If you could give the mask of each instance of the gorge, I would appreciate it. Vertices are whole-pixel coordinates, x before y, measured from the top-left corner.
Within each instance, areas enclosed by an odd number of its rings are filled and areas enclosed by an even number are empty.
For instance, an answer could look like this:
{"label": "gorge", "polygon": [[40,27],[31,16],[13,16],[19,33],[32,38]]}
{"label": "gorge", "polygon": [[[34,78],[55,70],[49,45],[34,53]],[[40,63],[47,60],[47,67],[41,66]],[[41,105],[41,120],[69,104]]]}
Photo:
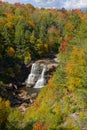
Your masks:
{"label": "gorge", "polygon": [[59,64],[59,62],[56,54],[54,57],[55,58],[49,58],[36,60],[36,62],[32,63],[30,70],[30,72],[26,80],[25,81],[24,86],[20,88],[18,96],[20,96],[18,97],[24,100],[25,101],[21,103],[18,107],[20,111],[25,112],[27,110],[27,106],[30,106],[35,100],[38,95],[39,91],[40,93],[41,88],[45,87],[45,86],[48,82],[48,80],[52,77],[53,73],[53,71],[54,73],[56,68]]}
{"label": "gorge", "polygon": [[48,81],[52,76],[55,71],[56,67],[59,65],[59,61],[58,60],[57,55],[55,55],[51,58],[49,57],[47,58],[39,59],[34,62],[32,62],[28,65],[27,66],[27,70],[26,68],[25,75],[27,72],[27,76],[23,75],[20,76],[25,77],[27,79],[23,82],[20,82],[20,79],[17,84],[13,83],[4,84],[3,89],[4,87],[4,89],[1,94],[1,95],[5,100],[5,98],[9,100],[10,100],[11,104],[11,105],[13,108],[16,107],[22,112],[25,112],[27,109],[27,107],[31,106],[31,105],[35,100],[38,95],[39,91],[40,93],[41,88],[43,88],[48,82]]}

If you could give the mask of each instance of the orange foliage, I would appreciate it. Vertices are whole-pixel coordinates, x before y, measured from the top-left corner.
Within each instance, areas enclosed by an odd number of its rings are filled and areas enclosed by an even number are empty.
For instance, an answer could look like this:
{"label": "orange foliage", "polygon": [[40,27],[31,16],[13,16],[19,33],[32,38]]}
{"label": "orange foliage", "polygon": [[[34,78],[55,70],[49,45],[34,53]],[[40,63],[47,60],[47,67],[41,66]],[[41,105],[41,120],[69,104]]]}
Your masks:
{"label": "orange foliage", "polygon": [[70,41],[74,38],[73,37],[68,35],[68,36],[65,37],[66,41]]}
{"label": "orange foliage", "polygon": [[12,28],[13,28],[13,26],[11,22],[9,21],[6,25],[7,27]]}
{"label": "orange foliage", "polygon": [[87,13],[84,13],[82,19],[85,20],[87,19]]}
{"label": "orange foliage", "polygon": [[65,29],[73,31],[74,27],[74,25],[70,22],[65,25]]}
{"label": "orange foliage", "polygon": [[7,20],[8,23],[9,21],[15,19],[15,16],[11,13],[5,13],[7,17],[8,22]]}
{"label": "orange foliage", "polygon": [[81,10],[77,9],[71,11],[76,14],[81,18],[82,18],[83,14]]}
{"label": "orange foliage", "polygon": [[7,55],[11,57],[14,56],[15,52],[14,48],[12,47],[10,47],[7,51]]}
{"label": "orange foliage", "polygon": [[44,127],[44,125],[39,121],[34,125],[33,130],[45,130]]}
{"label": "orange foliage", "polygon": [[32,106],[38,106],[39,104],[39,102],[37,100],[33,102]]}

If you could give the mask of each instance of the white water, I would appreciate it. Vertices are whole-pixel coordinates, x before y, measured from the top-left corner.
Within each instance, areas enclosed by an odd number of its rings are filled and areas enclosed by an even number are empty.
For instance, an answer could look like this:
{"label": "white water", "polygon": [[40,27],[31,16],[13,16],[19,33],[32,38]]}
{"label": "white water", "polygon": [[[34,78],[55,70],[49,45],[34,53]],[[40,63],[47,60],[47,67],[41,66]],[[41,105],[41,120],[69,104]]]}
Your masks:
{"label": "white water", "polygon": [[27,80],[25,81],[27,84],[31,84],[34,85],[36,81],[37,81],[40,74],[39,73],[40,65],[37,63],[33,63],[32,66],[30,74],[28,76]]}
{"label": "white water", "polygon": [[47,67],[48,66],[44,65],[43,68],[40,78],[38,79],[34,87],[35,88],[41,88],[45,86],[46,85],[45,72],[47,71]]}

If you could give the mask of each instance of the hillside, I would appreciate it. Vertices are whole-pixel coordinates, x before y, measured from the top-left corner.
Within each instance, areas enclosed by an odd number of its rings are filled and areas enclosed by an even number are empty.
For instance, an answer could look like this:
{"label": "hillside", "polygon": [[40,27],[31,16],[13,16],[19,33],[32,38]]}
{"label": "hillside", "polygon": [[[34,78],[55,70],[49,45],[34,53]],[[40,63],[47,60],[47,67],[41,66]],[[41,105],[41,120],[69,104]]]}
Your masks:
{"label": "hillside", "polygon": [[[4,2],[0,2],[0,130],[87,130],[87,13],[80,10],[68,10],[68,11],[64,9],[60,10],[53,9],[43,9],[45,8],[40,9],[36,8],[29,4],[24,5],[19,3],[13,4],[9,4]],[[26,111],[22,113],[17,107],[11,106],[13,101],[14,105],[14,100],[9,101],[10,98],[14,92],[14,89],[18,91],[21,87],[22,90],[22,85],[27,77],[30,70],[29,65],[37,60],[46,59],[52,54],[56,54],[57,52],[59,62],[58,66],[50,78],[48,82],[40,91],[37,97],[34,102],[29,105],[28,106]],[[10,89],[8,85],[8,84],[10,84]],[[6,91],[9,90],[9,93]]]}

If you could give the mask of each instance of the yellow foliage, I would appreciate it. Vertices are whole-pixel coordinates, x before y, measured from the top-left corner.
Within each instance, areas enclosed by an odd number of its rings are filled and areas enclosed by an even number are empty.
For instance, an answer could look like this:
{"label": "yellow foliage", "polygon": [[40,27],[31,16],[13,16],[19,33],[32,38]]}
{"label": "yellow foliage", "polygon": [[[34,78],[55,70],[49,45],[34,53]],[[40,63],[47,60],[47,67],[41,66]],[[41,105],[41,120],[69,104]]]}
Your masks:
{"label": "yellow foliage", "polygon": [[58,40],[61,44],[62,43],[63,37],[59,37]]}
{"label": "yellow foliage", "polygon": [[10,28],[13,28],[12,22],[9,21],[7,24],[4,25]]}
{"label": "yellow foliage", "polygon": [[48,52],[48,44],[45,43],[44,45],[44,49],[47,54]]}
{"label": "yellow foliage", "polygon": [[5,13],[7,17],[7,20],[6,18],[7,22],[11,21],[15,19],[15,16],[11,13]]}
{"label": "yellow foliage", "polygon": [[0,29],[2,27],[3,28],[6,23],[6,20],[2,18],[0,18]]}
{"label": "yellow foliage", "polygon": [[48,51],[48,44],[42,42],[41,39],[38,39],[37,42],[36,47],[39,55],[42,56],[47,55]]}
{"label": "yellow foliage", "polygon": [[68,22],[65,26],[65,29],[68,30],[73,31],[74,27],[74,25],[73,24],[69,22],[69,24]]}
{"label": "yellow foliage", "polygon": [[35,39],[34,35],[31,35],[30,38],[30,43],[33,43],[34,45]]}
{"label": "yellow foliage", "polygon": [[76,82],[75,84],[75,78],[74,77],[70,77],[68,83],[68,87],[70,90],[74,90],[75,86]]}
{"label": "yellow foliage", "polygon": [[74,66],[75,65],[71,63],[67,63],[65,70],[66,73],[72,73],[72,70]]}
{"label": "yellow foliage", "polygon": [[64,104],[67,103],[67,97],[65,95],[63,98],[63,102]]}
{"label": "yellow foliage", "polygon": [[5,103],[6,107],[9,107],[10,105],[10,101],[7,100]]}
{"label": "yellow foliage", "polygon": [[77,65],[84,65],[85,64],[84,55],[85,55],[83,49],[78,49],[77,47],[73,47],[73,48],[70,58],[71,62],[78,64],[77,63],[79,64]]}
{"label": "yellow foliage", "polygon": [[47,87],[51,89],[55,89],[59,87],[60,85],[49,82],[47,86]]}
{"label": "yellow foliage", "polygon": [[26,52],[24,60],[25,65],[26,64],[31,60],[31,56],[30,52]]}
{"label": "yellow foliage", "polygon": [[54,36],[50,36],[52,37],[49,37],[49,41],[51,45],[54,41]]}
{"label": "yellow foliage", "polygon": [[14,56],[15,52],[14,48],[12,47],[10,47],[7,51],[7,55],[11,57]]}
{"label": "yellow foliage", "polygon": [[57,104],[59,103],[55,103],[54,105],[54,109],[53,109],[56,115],[59,116],[60,116],[61,110],[60,105]]}
{"label": "yellow foliage", "polygon": [[11,109],[10,106],[10,102],[8,101],[3,101],[1,97],[0,99],[0,126],[4,123],[5,123],[6,120],[9,113]]}
{"label": "yellow foliage", "polygon": [[81,87],[83,82],[83,79],[82,78],[84,74],[84,68],[86,64],[86,62],[84,56],[84,51],[81,49],[76,48],[78,47],[73,47],[73,49],[71,53],[69,63],[66,64],[65,71],[67,75],[67,80],[68,78],[67,83],[69,90],[73,90],[78,87]]}
{"label": "yellow foliage", "polygon": [[33,21],[29,21],[29,25],[33,28],[35,27],[35,25]]}

